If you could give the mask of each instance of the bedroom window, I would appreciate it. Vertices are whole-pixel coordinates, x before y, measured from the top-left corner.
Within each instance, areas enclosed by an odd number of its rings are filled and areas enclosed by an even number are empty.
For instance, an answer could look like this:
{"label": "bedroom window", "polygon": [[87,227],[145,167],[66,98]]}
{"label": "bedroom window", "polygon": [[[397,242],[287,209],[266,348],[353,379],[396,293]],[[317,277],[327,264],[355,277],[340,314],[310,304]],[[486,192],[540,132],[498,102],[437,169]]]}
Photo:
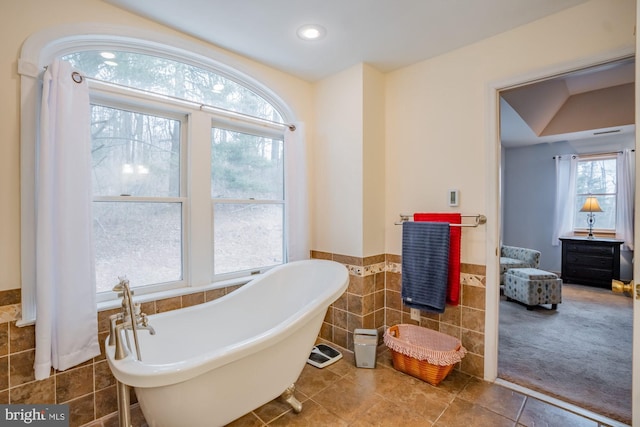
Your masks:
{"label": "bedroom window", "polygon": [[[634,250],[634,231],[633,221],[635,185],[635,154],[633,149],[626,148],[618,152],[585,155],[579,156],[575,154],[555,156],[556,188],[552,245],[559,246],[561,237],[586,234],[592,225],[594,234],[615,238],[624,241],[622,250]],[[588,223],[588,212],[580,212],[589,196],[596,198],[602,212],[594,211],[595,224]]]}
{"label": "bedroom window", "polygon": [[576,209],[574,222],[576,231],[585,231],[587,228],[587,212],[579,212],[588,196],[594,196],[597,200],[602,211],[595,214],[595,220],[594,229],[616,233],[617,175],[617,161],[615,156],[603,156],[601,157],[592,157],[582,160],[577,163],[576,174]]}

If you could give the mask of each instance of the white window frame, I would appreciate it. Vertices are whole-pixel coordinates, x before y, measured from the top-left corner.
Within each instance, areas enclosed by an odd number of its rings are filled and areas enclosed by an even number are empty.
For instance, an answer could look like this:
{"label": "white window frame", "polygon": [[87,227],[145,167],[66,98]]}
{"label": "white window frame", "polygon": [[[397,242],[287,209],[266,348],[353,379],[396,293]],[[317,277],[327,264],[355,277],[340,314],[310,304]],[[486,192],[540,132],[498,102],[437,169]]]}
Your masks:
{"label": "white window frame", "polygon": [[[616,164],[616,170],[618,166],[616,154],[598,154],[594,155],[590,155],[577,158],[579,163],[591,162],[605,160],[613,160]],[[617,230],[617,223],[614,223],[614,227],[610,228],[594,227],[593,230],[601,234],[610,234],[615,235]],[[616,209],[618,209],[617,204],[618,200],[617,199],[618,184],[616,181],[616,191],[613,193],[587,193],[595,197],[602,196],[613,196],[616,204]],[[574,226],[574,233],[588,233],[589,228],[583,224],[575,223]],[[588,195],[585,193],[579,193],[576,187],[576,192],[573,196],[577,199],[578,197]],[[576,209],[580,209],[582,207],[576,205]],[[617,215],[615,215],[613,220],[617,219]],[[576,169],[576,181],[577,179],[577,167]],[[617,169],[616,174],[617,176]]]}
{"label": "white window frame", "polygon": [[[22,318],[18,325],[32,324],[35,320],[35,261],[32,257],[35,246],[35,205],[34,200],[35,178],[32,173],[35,168],[35,149],[38,130],[38,111],[42,92],[41,83],[44,68],[56,58],[81,49],[120,49],[162,56],[210,70],[239,83],[256,93],[274,106],[285,122],[292,122],[294,115],[289,108],[275,93],[253,78],[239,70],[246,67],[235,58],[218,51],[165,34],[115,25],[81,23],[46,29],[31,36],[24,43],[18,63],[18,72],[21,78],[21,232]],[[212,285],[212,236],[212,224],[209,215],[203,214],[212,210],[210,180],[196,180],[191,178],[206,172],[190,166],[184,177],[190,202],[183,209],[187,214],[183,221],[185,229],[184,257],[190,260],[183,267],[183,288],[161,292],[163,287],[150,288],[149,300],[232,284],[223,282]],[[144,108],[187,116],[187,137],[185,143],[190,158],[211,157],[211,144],[195,144],[194,141],[210,141],[210,131],[215,120],[216,126],[228,125],[238,127],[238,114],[200,106],[194,103],[116,87],[102,82],[90,81],[91,102],[129,103]],[[248,132],[251,128],[283,137],[284,126],[258,119],[242,118],[247,124],[241,128]],[[115,293],[105,293],[105,299],[115,298]],[[198,229],[198,233],[190,233],[194,229]]]}
{"label": "white window frame", "polygon": [[[275,139],[284,140],[283,134],[279,131],[274,130],[270,131],[263,129],[253,129],[249,126],[240,126],[236,123],[221,121],[217,118],[213,118],[210,129],[219,128],[236,132],[247,133]],[[211,209],[215,210],[215,204],[255,204],[282,205],[284,211],[286,208],[286,201],[284,196],[282,200],[260,199],[246,199],[224,198],[218,198],[210,197],[211,203]],[[216,274],[212,269],[211,275],[213,281],[218,281],[228,279],[234,279],[240,277],[247,276],[247,274],[253,275],[262,273],[265,269],[256,268],[249,271],[242,271]],[[286,227],[284,227],[283,244],[283,254],[284,262],[287,262]],[[213,269],[214,261],[214,255],[212,251],[210,260]],[[211,154],[207,158],[211,158]],[[284,195],[284,187],[282,190]]]}
{"label": "white window frame", "polygon": [[[134,288],[137,295],[144,295],[189,286],[189,244],[190,239],[188,215],[189,201],[187,186],[188,181],[188,152],[187,145],[188,135],[189,111],[167,108],[166,104],[157,102],[152,99],[136,99],[124,93],[115,98],[109,90],[109,86],[99,82],[90,82],[90,100],[92,105],[104,106],[110,108],[126,110],[144,114],[155,115],[180,121],[181,125],[180,148],[180,186],[179,195],[175,197],[99,196],[93,196],[93,202],[120,202],[124,203],[139,202],[162,202],[181,203],[182,233],[182,279],[164,283],[152,284]],[[99,292],[96,298],[98,303],[115,299],[115,294],[108,292]],[[114,279],[114,285],[118,281]]]}

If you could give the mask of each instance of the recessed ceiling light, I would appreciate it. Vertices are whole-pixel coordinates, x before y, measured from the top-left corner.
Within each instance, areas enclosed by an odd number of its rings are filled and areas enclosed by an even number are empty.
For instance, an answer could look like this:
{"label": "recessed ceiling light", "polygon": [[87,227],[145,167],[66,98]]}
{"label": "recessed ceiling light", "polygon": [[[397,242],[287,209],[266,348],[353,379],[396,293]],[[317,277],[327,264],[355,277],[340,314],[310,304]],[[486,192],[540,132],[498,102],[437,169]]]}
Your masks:
{"label": "recessed ceiling light", "polygon": [[322,38],[326,35],[326,30],[323,26],[312,24],[308,24],[310,25],[305,25],[298,28],[297,33],[298,37],[304,40],[318,40]]}

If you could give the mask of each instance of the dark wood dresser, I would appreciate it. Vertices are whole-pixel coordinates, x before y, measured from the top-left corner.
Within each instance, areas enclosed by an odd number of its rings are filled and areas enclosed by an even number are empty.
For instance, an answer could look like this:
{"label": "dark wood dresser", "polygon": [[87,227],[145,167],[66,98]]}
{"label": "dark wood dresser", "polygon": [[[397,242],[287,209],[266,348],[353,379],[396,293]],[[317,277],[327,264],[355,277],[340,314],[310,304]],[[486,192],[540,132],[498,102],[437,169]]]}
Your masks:
{"label": "dark wood dresser", "polygon": [[623,241],[615,239],[576,237],[562,237],[562,270],[561,274],[563,282],[581,284],[607,288],[611,288],[612,279],[620,279],[620,247]]}

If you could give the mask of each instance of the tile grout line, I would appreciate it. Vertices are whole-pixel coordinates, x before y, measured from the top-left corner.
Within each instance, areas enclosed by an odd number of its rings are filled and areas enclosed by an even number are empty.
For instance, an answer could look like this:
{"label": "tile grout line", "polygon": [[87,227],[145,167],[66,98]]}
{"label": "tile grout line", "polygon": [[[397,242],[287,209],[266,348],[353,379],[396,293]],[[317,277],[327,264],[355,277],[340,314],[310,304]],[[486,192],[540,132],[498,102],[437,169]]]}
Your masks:
{"label": "tile grout line", "polygon": [[528,399],[529,399],[529,396],[525,395],[524,394],[524,398],[516,417],[515,424],[517,426],[521,417]]}

